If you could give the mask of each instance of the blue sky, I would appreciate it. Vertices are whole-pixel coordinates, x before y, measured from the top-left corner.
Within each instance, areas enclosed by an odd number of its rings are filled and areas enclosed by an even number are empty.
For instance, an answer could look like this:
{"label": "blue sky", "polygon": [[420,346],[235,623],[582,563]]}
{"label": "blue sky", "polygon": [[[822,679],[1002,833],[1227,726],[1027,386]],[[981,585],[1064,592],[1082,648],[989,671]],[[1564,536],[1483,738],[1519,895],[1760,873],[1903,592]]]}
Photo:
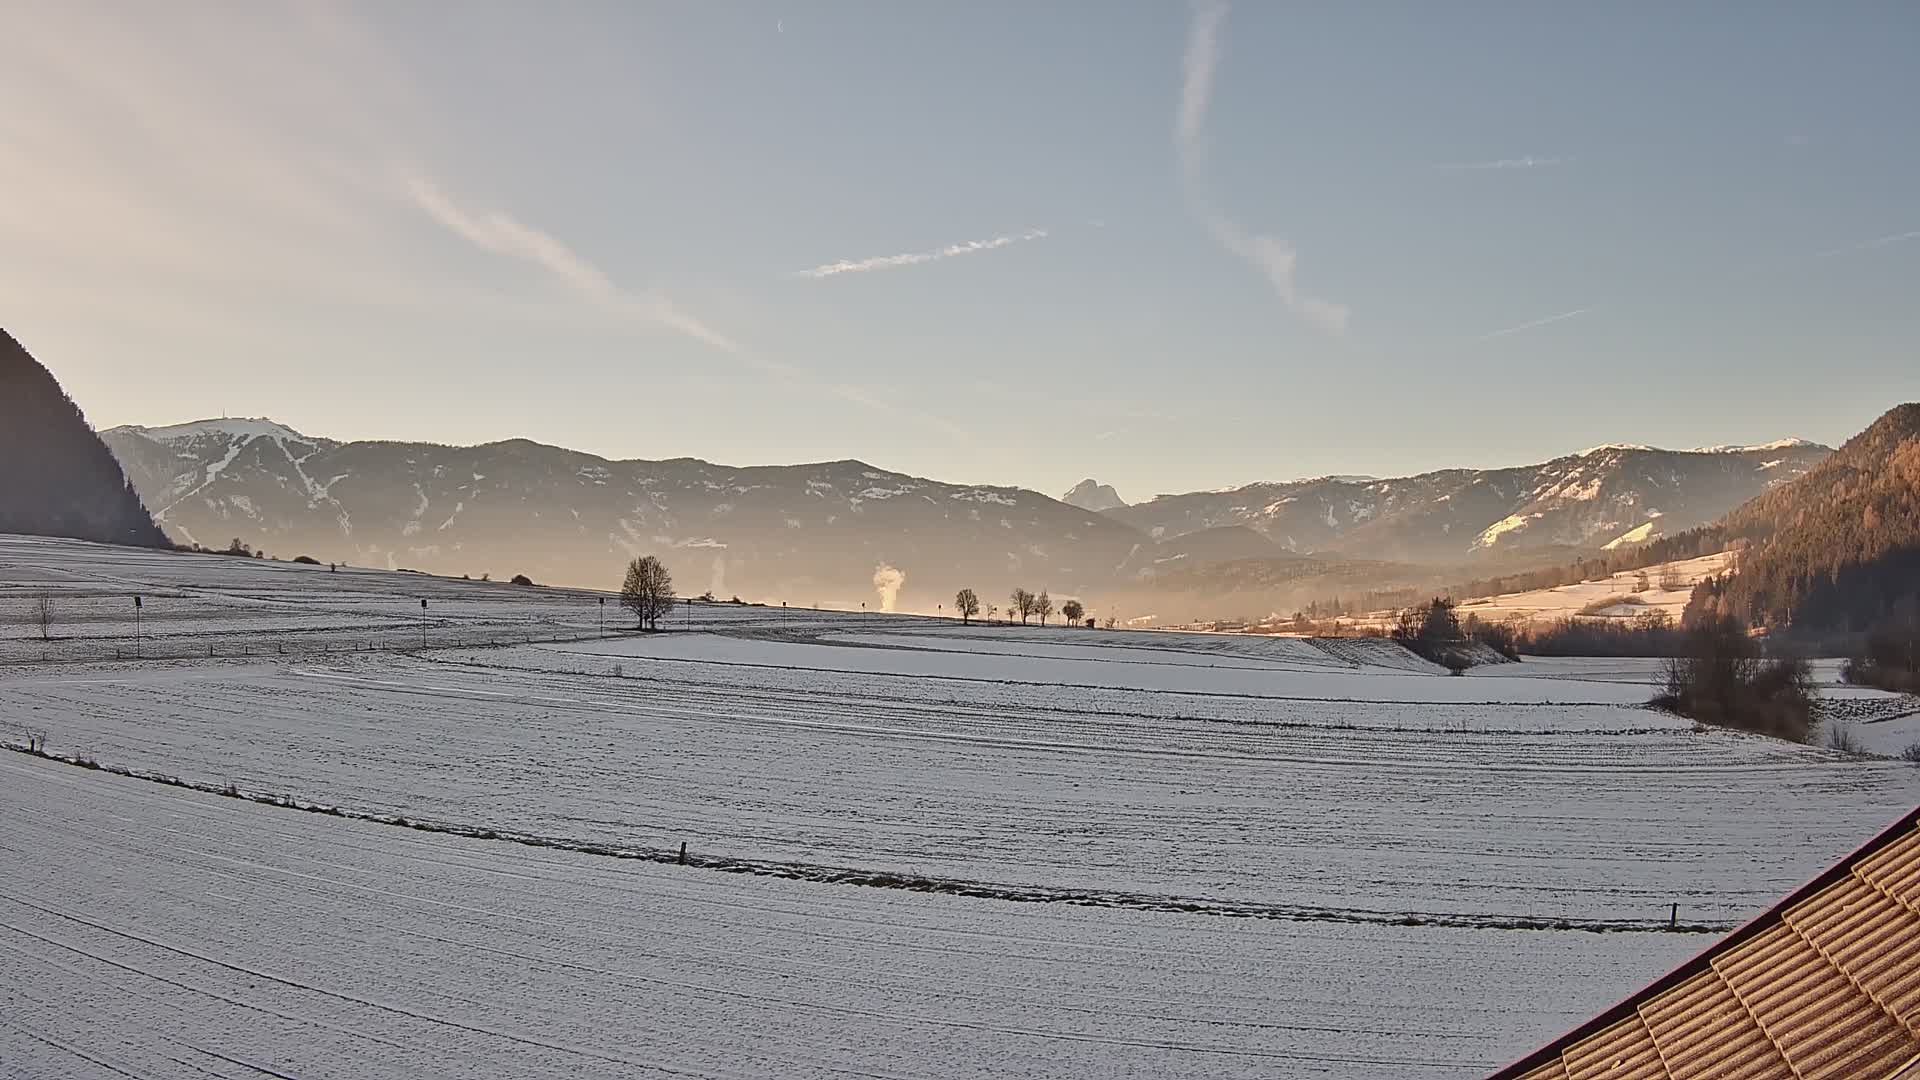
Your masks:
{"label": "blue sky", "polygon": [[41,5],[1,15],[12,54],[0,77],[0,320],[57,373],[99,426],[262,413],[318,435],[474,442],[522,436],[619,457],[695,456],[738,464],[854,457],[921,475],[1059,490],[1091,474],[1131,497],[1297,476],[1526,463],[1609,440],[1684,446],[1800,436],[1838,442],[1896,402],[1920,398],[1920,63],[1920,9],[1906,3],[1782,4],[446,4]]}

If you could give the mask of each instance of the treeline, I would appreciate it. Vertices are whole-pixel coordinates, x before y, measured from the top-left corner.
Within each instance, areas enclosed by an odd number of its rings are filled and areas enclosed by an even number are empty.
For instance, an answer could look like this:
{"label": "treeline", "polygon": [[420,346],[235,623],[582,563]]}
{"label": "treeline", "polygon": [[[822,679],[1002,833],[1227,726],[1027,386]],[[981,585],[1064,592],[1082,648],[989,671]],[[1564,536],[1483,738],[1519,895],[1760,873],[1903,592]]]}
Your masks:
{"label": "treeline", "polygon": [[1644,657],[1672,657],[1680,654],[1685,638],[1684,633],[1664,611],[1653,610],[1641,614],[1630,620],[1565,618],[1546,623],[1527,623],[1513,627],[1518,650],[1526,655],[1547,656]]}
{"label": "treeline", "polygon": [[1920,610],[1909,610],[1905,615],[1883,624],[1868,634],[1860,649],[1843,665],[1842,676],[1849,682],[1905,693],[1920,693]]}

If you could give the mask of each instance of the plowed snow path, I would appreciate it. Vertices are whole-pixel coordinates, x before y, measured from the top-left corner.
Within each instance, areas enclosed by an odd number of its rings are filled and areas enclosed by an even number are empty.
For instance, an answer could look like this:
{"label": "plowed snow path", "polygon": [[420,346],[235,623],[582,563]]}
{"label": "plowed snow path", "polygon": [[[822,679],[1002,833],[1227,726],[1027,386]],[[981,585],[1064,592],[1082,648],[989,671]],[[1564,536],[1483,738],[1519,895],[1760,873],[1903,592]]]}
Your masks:
{"label": "plowed snow path", "polygon": [[132,1077],[458,1078],[1142,1076],[1456,1077],[1484,1073],[1681,958],[1699,939],[1673,936],[1344,926],[1026,905],[752,878],[522,848],[279,810],[6,754],[0,765],[0,1077],[54,1080]]}

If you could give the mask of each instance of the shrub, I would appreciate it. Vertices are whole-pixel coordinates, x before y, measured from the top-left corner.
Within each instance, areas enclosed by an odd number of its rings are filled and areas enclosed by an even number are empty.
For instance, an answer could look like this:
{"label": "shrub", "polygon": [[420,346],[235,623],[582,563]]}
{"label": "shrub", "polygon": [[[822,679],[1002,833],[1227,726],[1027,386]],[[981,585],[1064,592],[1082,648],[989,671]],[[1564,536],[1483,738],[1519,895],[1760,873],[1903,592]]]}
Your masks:
{"label": "shrub", "polygon": [[1868,634],[1862,653],[1848,660],[1842,669],[1842,678],[1849,682],[1902,693],[1920,693],[1920,627],[1910,618],[1899,623],[1890,622],[1881,624]]}
{"label": "shrub", "polygon": [[1914,743],[1905,748],[1899,755],[1900,759],[1909,763],[1920,765],[1920,743]]}
{"label": "shrub", "polygon": [[535,586],[533,580],[526,575],[522,574],[516,574],[510,580],[510,584],[518,586]]}
{"label": "shrub", "polygon": [[293,558],[291,561],[296,564],[320,566],[319,560],[307,555],[300,555]]}
{"label": "shrub", "polygon": [[1708,620],[1686,632],[1681,654],[1669,660],[1665,670],[1665,692],[1654,699],[1653,704],[1699,721],[1804,742],[1811,731],[1815,691],[1809,666],[1799,658],[1761,659],[1758,646],[1738,623],[1723,618]]}
{"label": "shrub", "polygon": [[1823,724],[1824,743],[1828,749],[1850,753],[1861,753],[1864,749],[1857,737],[1851,724],[1842,719],[1830,719]]}
{"label": "shrub", "polygon": [[1447,657],[1458,652],[1458,646],[1463,640],[1455,604],[1451,599],[1437,597],[1424,605],[1408,608],[1400,612],[1390,636],[1394,640],[1429,661],[1445,664]]}
{"label": "shrub", "polygon": [[1511,623],[1498,623],[1482,620],[1476,615],[1470,614],[1462,624],[1463,632],[1468,639],[1484,644],[1509,660],[1519,660],[1521,636],[1519,629]]}

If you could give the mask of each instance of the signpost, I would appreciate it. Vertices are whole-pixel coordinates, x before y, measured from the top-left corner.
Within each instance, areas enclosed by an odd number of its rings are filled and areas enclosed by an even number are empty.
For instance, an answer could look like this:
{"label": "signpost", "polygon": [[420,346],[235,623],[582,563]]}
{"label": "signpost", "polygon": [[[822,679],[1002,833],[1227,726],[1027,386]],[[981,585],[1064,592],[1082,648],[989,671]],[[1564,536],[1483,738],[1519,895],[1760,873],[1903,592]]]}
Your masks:
{"label": "signpost", "polygon": [[425,598],[421,598],[420,603],[422,612],[421,635],[421,647],[424,649],[427,643],[427,613],[428,602]]}
{"label": "signpost", "polygon": [[603,595],[598,601],[599,621],[598,635],[604,638],[604,616],[606,603],[606,599]]}
{"label": "signpost", "polygon": [[141,657],[141,616],[143,605],[143,598],[137,594],[133,597],[136,616],[136,658]]}

